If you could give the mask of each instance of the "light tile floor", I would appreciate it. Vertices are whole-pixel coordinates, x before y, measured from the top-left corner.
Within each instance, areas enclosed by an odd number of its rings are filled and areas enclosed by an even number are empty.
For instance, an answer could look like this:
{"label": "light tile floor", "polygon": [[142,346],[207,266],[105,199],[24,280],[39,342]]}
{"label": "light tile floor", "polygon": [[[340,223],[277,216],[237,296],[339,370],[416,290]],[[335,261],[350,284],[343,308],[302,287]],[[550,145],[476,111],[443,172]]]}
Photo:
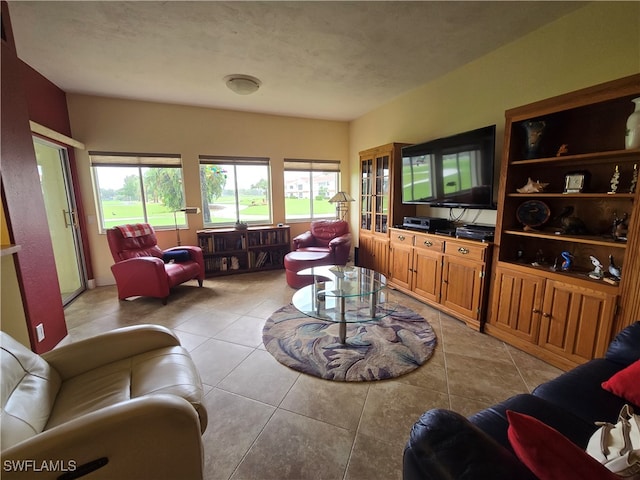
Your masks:
{"label": "light tile floor", "polygon": [[398,292],[391,295],[427,319],[437,333],[438,343],[432,359],[415,371],[396,379],[374,382],[345,383],[329,381],[298,373],[276,362],[262,345],[261,335],[263,324],[273,311],[290,302],[294,290],[286,285],[283,270],[206,279],[203,289],[192,283],[176,288],[165,307],[159,299],[141,298],[130,301],[118,301],[115,286],[101,287],[85,292],[65,310],[70,342],[123,326],[142,323],[156,323],[172,328],[195,359],[205,386],[209,423],[203,438],[205,454],[205,478],[211,480],[296,480],[300,479],[391,480],[402,478],[402,453],[412,425],[424,411],[433,408],[450,408],[466,416],[515,394],[529,391],[540,383],[561,374],[559,370],[489,336],[473,331],[457,320]]}

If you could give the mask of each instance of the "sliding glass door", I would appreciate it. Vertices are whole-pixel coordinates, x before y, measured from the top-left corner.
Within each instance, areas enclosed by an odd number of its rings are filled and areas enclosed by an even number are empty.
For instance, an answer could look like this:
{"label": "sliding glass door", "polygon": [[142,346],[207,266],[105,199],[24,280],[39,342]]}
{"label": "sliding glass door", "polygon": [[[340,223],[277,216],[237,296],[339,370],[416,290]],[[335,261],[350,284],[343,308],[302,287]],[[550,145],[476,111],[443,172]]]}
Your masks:
{"label": "sliding glass door", "polygon": [[66,305],[86,288],[86,281],[79,229],[70,172],[67,152],[66,148],[34,136],[34,144],[41,186],[53,248],[63,304]]}

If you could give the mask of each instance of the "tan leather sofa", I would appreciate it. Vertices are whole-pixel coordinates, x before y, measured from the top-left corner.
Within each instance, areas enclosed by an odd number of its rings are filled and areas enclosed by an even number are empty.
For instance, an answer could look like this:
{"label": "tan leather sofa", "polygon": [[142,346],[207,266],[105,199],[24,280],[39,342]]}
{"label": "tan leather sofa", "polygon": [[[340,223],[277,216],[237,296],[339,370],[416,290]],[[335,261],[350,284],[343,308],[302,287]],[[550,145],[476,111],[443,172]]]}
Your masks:
{"label": "tan leather sofa", "polygon": [[0,423],[2,457],[1,477],[33,479],[79,478],[85,475],[91,479],[202,479],[203,455],[201,436],[207,426],[207,412],[202,403],[203,391],[200,377],[190,356],[170,330],[160,326],[144,325],[119,329],[58,348],[39,356],[4,333],[0,331],[2,372],[0,397],[2,408]]}

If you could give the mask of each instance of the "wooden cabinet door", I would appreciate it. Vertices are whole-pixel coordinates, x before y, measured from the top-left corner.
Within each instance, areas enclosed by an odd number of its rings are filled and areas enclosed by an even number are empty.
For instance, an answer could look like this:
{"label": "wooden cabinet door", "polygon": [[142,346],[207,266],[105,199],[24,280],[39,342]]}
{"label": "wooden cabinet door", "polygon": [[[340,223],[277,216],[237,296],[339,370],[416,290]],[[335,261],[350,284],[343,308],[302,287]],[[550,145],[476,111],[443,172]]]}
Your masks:
{"label": "wooden cabinet door", "polygon": [[359,238],[358,253],[358,266],[365,268],[373,269],[374,265],[373,236],[365,235],[361,233]]}
{"label": "wooden cabinet door", "polygon": [[391,151],[380,153],[374,157],[373,172],[373,232],[379,234],[387,234],[389,223],[389,208],[390,200],[389,196],[390,182],[390,173]]}
{"label": "wooden cabinet door", "polygon": [[543,292],[545,280],[539,276],[498,267],[495,274],[495,282],[492,297],[491,317],[488,323],[495,327],[506,331],[531,343],[537,343],[538,338],[543,299]]}
{"label": "wooden cabinet door", "polygon": [[541,347],[579,364],[600,356],[604,355],[608,344],[615,310],[616,296],[602,292],[579,287],[566,283],[553,280],[547,280],[545,290],[539,339],[538,343]]}
{"label": "wooden cabinet door", "polygon": [[403,289],[410,290],[413,270],[413,247],[409,244],[405,244],[397,242],[391,242],[391,247],[389,261],[389,276],[388,280],[394,285]]}
{"label": "wooden cabinet door", "polygon": [[476,262],[454,257],[455,256],[445,255],[443,264],[441,304],[462,315],[475,321],[479,321],[482,290],[484,275],[483,264]]}
{"label": "wooden cabinet door", "polygon": [[388,276],[388,272],[389,242],[387,238],[380,238],[369,235],[364,235],[361,233],[359,238],[358,257],[358,266],[370,269]]}
{"label": "wooden cabinet door", "polygon": [[373,213],[373,184],[374,180],[373,175],[373,157],[369,156],[365,156],[361,158],[360,173],[361,173],[360,198],[360,230],[372,231]]}
{"label": "wooden cabinet door", "polygon": [[371,268],[375,271],[387,276],[389,275],[389,242],[388,238],[372,237],[373,259],[373,265]]}
{"label": "wooden cabinet door", "polygon": [[442,253],[434,252],[424,249],[416,248],[413,253],[413,275],[412,290],[421,297],[428,300],[439,303],[441,295],[442,275]]}

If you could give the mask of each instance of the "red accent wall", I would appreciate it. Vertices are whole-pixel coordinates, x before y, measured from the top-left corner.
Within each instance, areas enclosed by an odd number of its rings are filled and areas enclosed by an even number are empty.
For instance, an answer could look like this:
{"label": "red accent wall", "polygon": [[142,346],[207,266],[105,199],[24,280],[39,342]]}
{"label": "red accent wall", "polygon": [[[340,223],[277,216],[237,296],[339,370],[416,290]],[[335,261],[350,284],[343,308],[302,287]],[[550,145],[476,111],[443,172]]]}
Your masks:
{"label": "red accent wall", "polygon": [[26,95],[29,116],[30,120],[34,121],[64,135],[71,137],[71,131],[65,92],[27,64],[18,59],[20,66],[21,74]]}
{"label": "red accent wall", "polygon": [[[71,130],[66,97],[66,93],[49,80],[23,61],[19,60],[27,100],[29,119],[39,124],[72,138]],[[93,274],[88,237],[85,212],[80,192],[79,178],[75,156],[74,149],[69,147],[68,152],[73,186],[77,210],[77,216],[80,227],[84,257],[86,262],[87,278],[92,280]]]}
{"label": "red accent wall", "polygon": [[[29,123],[29,116],[20,63],[16,53],[7,2],[1,2],[2,25],[4,37],[1,41],[1,147],[0,176],[5,212],[12,242],[21,245],[22,249],[15,255],[17,275],[21,287],[22,299],[32,348],[37,354],[50,350],[66,336],[67,332],[51,242],[39,179]],[[43,342],[36,342],[35,326],[40,323],[44,324],[45,338]]]}

